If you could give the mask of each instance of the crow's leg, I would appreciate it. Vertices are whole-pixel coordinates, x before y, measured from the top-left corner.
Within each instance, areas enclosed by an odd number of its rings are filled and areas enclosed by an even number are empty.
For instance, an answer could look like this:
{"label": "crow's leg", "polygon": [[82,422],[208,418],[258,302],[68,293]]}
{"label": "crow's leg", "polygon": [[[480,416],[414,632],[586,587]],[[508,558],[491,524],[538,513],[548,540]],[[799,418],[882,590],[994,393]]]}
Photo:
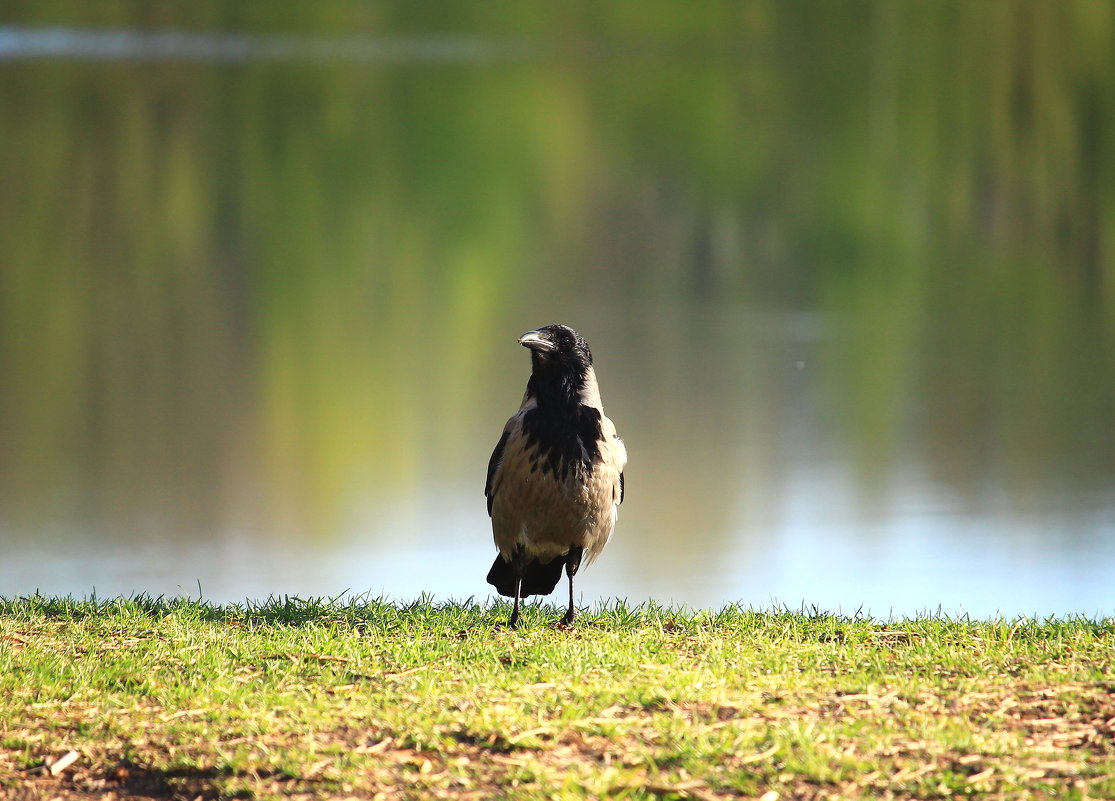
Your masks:
{"label": "crow's leg", "polygon": [[520,615],[520,602],[522,579],[517,577],[515,592],[513,610],[507,624],[511,628],[516,628],[518,624]]}
{"label": "crow's leg", "polygon": [[513,611],[508,621],[508,627],[512,628],[516,628],[518,624],[520,615],[520,603],[522,592],[522,584],[525,571],[525,548],[520,544],[513,551],[511,563],[513,573],[515,577],[515,590]]}
{"label": "crow's leg", "polygon": [[574,577],[578,570],[580,565],[583,553],[583,546],[573,546],[570,550],[568,554],[565,566],[566,571],[569,581],[569,603],[567,611],[565,615],[560,622],[563,625],[572,625],[575,615],[574,588]]}

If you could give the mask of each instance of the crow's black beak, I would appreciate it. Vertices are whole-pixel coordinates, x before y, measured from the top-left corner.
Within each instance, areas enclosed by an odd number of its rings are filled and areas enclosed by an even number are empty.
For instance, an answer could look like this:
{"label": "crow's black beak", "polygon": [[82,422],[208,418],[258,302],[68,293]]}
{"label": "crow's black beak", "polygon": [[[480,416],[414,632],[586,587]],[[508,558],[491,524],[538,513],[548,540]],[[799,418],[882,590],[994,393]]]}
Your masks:
{"label": "crow's black beak", "polygon": [[547,339],[543,338],[538,331],[528,331],[520,336],[517,341],[521,345],[534,351],[543,352],[551,352],[556,350],[556,346]]}

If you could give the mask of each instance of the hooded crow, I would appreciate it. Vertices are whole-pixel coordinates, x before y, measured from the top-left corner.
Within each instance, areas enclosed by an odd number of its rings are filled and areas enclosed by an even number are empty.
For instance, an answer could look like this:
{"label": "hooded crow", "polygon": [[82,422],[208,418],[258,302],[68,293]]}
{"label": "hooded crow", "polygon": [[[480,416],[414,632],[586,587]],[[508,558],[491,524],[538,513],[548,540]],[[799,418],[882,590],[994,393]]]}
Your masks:
{"label": "hooded crow", "polygon": [[613,531],[624,490],[623,473],[628,456],[612,422],[604,416],[592,356],[586,342],[574,329],[557,324],[524,333],[517,341],[531,351],[532,373],[519,411],[509,419],[489,461],[485,491],[498,553],[486,579],[502,595],[515,598],[508,626],[517,626],[522,597],[551,594],[560,579],[563,566],[569,579],[569,606],[561,624],[570,625],[575,615],[573,579],[582,563],[590,564],[606,545]]}

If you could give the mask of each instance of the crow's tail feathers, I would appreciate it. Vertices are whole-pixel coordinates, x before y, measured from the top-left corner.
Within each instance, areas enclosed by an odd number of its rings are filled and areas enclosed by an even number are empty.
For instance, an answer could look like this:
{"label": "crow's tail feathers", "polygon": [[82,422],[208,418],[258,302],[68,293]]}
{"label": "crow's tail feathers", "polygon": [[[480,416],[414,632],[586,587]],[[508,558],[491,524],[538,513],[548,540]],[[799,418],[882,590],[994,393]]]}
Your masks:
{"label": "crow's tail feathers", "polygon": [[[531,595],[547,595],[553,592],[561,576],[562,570],[567,560],[567,555],[560,555],[544,565],[535,559],[526,563],[523,570],[521,597],[527,597]],[[487,582],[495,587],[500,595],[514,598],[515,592],[516,576],[512,561],[506,560],[498,553],[487,576]]]}

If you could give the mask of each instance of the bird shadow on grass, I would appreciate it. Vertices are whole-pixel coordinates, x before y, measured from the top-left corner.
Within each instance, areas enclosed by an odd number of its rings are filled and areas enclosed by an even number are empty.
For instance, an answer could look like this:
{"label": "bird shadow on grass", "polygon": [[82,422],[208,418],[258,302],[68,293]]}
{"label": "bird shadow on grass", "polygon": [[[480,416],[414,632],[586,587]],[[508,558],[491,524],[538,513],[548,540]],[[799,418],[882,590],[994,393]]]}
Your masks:
{"label": "bird shadow on grass", "polygon": [[[436,601],[427,593],[412,601],[396,601],[367,593],[352,596],[346,591],[335,597],[304,598],[290,595],[274,595],[264,600],[217,604],[200,598],[155,596],[143,594],[105,598],[92,595],[86,598],[50,597],[37,594],[18,598],[0,598],[0,615],[35,616],[77,621],[110,617],[120,620],[157,620],[168,617],[249,627],[335,624],[382,630],[417,626],[464,631],[489,631],[503,626],[511,606],[501,601],[486,603],[475,599]],[[532,608],[531,621],[553,612],[549,607]]]}

